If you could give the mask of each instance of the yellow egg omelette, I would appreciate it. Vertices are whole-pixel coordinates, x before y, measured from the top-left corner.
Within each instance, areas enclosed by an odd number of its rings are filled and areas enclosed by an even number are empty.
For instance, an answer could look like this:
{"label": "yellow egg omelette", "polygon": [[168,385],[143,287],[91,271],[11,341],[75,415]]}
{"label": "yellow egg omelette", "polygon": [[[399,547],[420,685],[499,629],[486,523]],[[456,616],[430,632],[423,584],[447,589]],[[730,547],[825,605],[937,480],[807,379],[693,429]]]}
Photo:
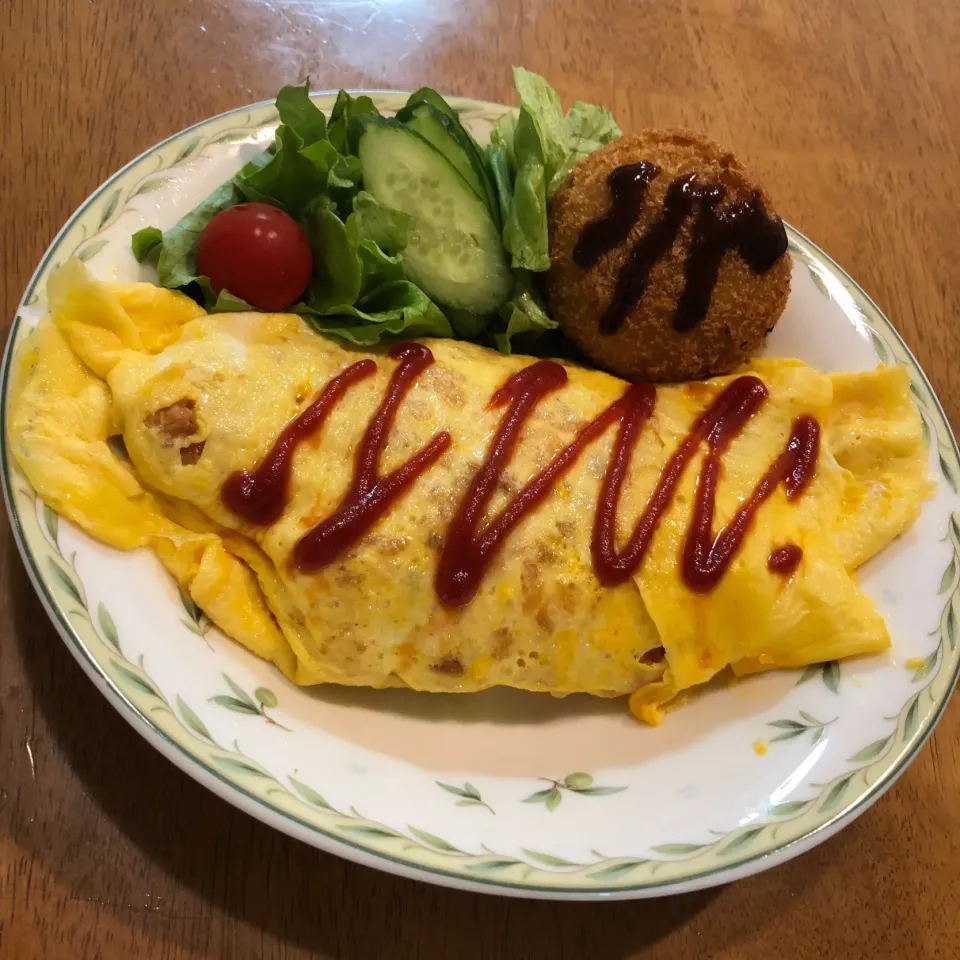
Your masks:
{"label": "yellow egg omelette", "polygon": [[[879,652],[890,644],[885,624],[852,572],[911,525],[930,489],[920,420],[901,367],[827,376],[795,360],[757,360],[738,374],[762,381],[767,397],[725,449],[715,481],[712,527],[719,540],[786,447],[797,418],[815,419],[821,432],[811,476],[799,497],[780,483],[759,502],[721,577],[707,590],[682,575],[682,557],[701,500],[709,443],[699,444],[680,471],[641,561],[620,583],[602,581],[595,560],[595,520],[619,434],[615,422],[583,446],[550,488],[499,540],[466,603],[441,602],[438,571],[451,529],[504,429],[505,408],[490,401],[511,378],[536,361],[453,340],[423,340],[433,359],[406,387],[384,427],[377,477],[398,474],[442,433],[445,445],[342,549],[313,566],[297,561],[299,545],[332,516],[350,522],[349,499],[379,496],[356,478],[372,428],[402,362],[383,350],[357,351],[316,333],[296,315],[251,313],[207,314],[188,297],[147,284],[119,285],[95,282],[78,261],[69,261],[48,282],[49,315],[25,340],[16,357],[7,428],[11,450],[40,497],[91,535],[119,549],[148,548],[219,629],[302,685],[329,683],[467,693],[499,685],[563,695],[628,696],[633,714],[656,724],[666,704],[729,667],[738,674]],[[624,395],[626,383],[604,373],[565,363],[566,382],[528,410],[476,526],[481,535],[590,423]],[[624,462],[613,541],[625,545],[686,438],[735,376],[662,387]],[[224,485],[267,464],[289,427],[307,416],[337,377],[364,360],[364,375],[335,398],[318,428],[291,447],[283,497],[268,523],[228,506]],[[772,556],[786,544],[801,557],[786,573],[772,569]]]}

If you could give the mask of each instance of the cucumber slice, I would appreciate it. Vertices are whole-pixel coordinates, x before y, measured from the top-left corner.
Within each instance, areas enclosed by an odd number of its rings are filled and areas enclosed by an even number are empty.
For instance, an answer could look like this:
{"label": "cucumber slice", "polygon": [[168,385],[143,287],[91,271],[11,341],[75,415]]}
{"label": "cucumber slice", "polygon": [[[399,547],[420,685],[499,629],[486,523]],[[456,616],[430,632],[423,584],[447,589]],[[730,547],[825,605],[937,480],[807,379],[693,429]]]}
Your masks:
{"label": "cucumber slice", "polygon": [[431,88],[423,87],[410,95],[405,106],[398,115],[398,119],[403,119],[402,114],[411,110],[419,104],[426,104],[434,108],[447,117],[458,127],[472,147],[477,156],[482,158],[483,150],[477,142],[462,124],[456,111],[448,104],[444,98]]}
{"label": "cucumber slice", "polygon": [[421,103],[426,103],[445,115],[450,119],[459,123],[456,112],[449,105],[444,98],[431,88],[427,87],[422,87],[410,95],[404,110],[410,109]]}
{"label": "cucumber slice", "polygon": [[359,140],[358,152],[365,187],[381,204],[404,212],[414,220],[403,258],[404,272],[438,303],[479,314],[491,313],[509,297],[513,282],[498,228],[486,206],[451,163],[424,138],[395,119],[370,123]]}
{"label": "cucumber slice", "polygon": [[403,111],[398,115],[398,119],[425,139],[450,162],[471,187],[480,199],[486,201],[487,197],[484,187],[472,164],[470,154],[457,139],[453,122],[446,116],[428,104],[422,103],[413,107],[409,112]]}
{"label": "cucumber slice", "polygon": [[[479,183],[481,189],[478,195],[485,200],[498,227],[502,226],[497,193],[486,154],[460,122],[458,115],[440,95],[430,88],[422,88],[409,97],[406,104],[397,115],[397,119],[408,124],[444,154],[476,190]],[[444,141],[438,130],[438,126],[454,140],[466,158],[466,164],[454,157],[450,148],[443,145]],[[473,170],[473,177],[464,169],[468,166]]]}

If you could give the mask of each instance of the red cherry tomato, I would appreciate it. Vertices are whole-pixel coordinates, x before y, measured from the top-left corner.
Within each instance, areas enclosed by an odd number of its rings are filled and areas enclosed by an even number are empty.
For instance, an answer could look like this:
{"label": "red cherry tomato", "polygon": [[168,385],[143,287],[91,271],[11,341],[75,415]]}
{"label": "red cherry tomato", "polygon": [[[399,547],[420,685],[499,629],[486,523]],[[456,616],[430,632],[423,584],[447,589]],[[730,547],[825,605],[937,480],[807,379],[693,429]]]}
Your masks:
{"label": "red cherry tomato", "polygon": [[312,272],[312,257],[308,240],[295,220],[281,210],[264,203],[245,203],[225,209],[215,216],[201,233],[197,249],[197,265],[199,273],[208,277],[215,292],[225,289],[256,307],[268,311],[282,311],[296,301],[309,283]]}

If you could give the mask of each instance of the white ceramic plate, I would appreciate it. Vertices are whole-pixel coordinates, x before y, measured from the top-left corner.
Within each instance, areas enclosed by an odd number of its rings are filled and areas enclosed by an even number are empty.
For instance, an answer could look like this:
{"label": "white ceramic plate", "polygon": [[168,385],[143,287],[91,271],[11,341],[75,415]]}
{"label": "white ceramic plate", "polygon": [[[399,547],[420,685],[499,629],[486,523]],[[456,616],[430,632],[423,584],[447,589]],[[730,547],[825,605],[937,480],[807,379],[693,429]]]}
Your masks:
{"label": "white ceramic plate", "polygon": [[[630,719],[624,702],[576,696],[563,701],[508,690],[461,696],[333,688],[300,689],[213,629],[147,552],[120,553],[91,540],[40,502],[3,448],[3,485],[18,544],[36,589],[70,650],[101,691],[146,739],[181,768],[230,802],[269,824],[328,851],[399,874],[450,886],[511,895],[575,899],[639,897],[716,885],[773,866],[818,844],[868,808],[906,767],[932,730],[953,687],[959,664],[960,457],[945,416],[923,373],[891,325],[858,286],[810,241],[790,230],[794,292],[766,352],[799,357],[822,370],[865,369],[882,362],[905,365],[930,439],[930,468],[938,487],[914,527],[860,572],[860,581],[885,616],[894,642],[889,655],[753,677],[731,688],[710,690],[653,730]],[[2,388],[5,403],[11,350],[43,313],[48,273],[73,254],[104,280],[154,279],[130,254],[129,234],[148,223],[167,228],[271,140],[278,115],[268,103],[205,120],[152,148],[102,185],[74,214],[50,247],[25,292],[4,358]],[[481,142],[505,106],[453,98],[465,122]],[[375,95],[384,112],[402,106],[404,94]],[[333,98],[321,95],[316,102],[328,111]]]}

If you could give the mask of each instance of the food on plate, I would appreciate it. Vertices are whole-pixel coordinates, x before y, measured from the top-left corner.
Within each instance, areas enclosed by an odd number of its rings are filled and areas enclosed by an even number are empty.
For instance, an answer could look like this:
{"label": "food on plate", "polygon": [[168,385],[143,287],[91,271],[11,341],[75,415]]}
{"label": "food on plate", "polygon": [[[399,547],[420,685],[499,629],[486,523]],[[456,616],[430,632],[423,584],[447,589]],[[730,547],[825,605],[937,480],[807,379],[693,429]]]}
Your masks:
{"label": "food on plate", "polygon": [[581,160],[550,203],[551,267],[549,285],[550,308],[561,329],[602,367],[632,380],[681,381],[727,373],[754,355],[783,312],[791,286],[786,231],[765,190],[749,176],[737,157],[704,137],[682,131],[649,130],[614,141]]}
{"label": "food on plate", "polygon": [[[383,117],[372,97],[340,91],[329,119],[311,102],[308,85],[283,87],[275,100],[281,122],[271,145],[166,230],[148,226],[133,234],[132,249],[139,262],[155,265],[159,285],[184,292],[211,312],[288,309],[303,316],[315,329],[353,344],[370,346],[393,339],[423,336],[453,337],[495,347],[502,352],[531,347],[558,326],[546,311],[537,277],[548,270],[547,202],[579,160],[622,133],[608,110],[578,101],[564,114],[557,95],[542,78],[517,67],[514,74],[521,102],[519,115],[509,110],[496,124],[486,150],[477,145],[450,104],[428,87],[415,91],[395,117]],[[279,247],[245,242],[248,231],[233,229],[248,207],[271,206],[285,226],[281,240],[293,234],[293,220],[311,250],[309,264],[301,249],[282,270],[270,265]]]}
{"label": "food on plate", "polygon": [[625,138],[610,111],[578,100],[566,113],[546,80],[518,67],[514,70],[520,110],[507,112],[495,123],[485,150],[476,143],[452,106],[429,87],[415,91],[395,117],[384,117],[371,97],[340,92],[329,119],[311,102],[308,85],[283,87],[276,100],[280,121],[273,143],[167,230],[147,226],[131,238],[138,260],[155,264],[160,285],[183,291],[211,312],[290,309],[319,331],[363,347],[416,336],[450,337],[510,351],[583,357],[630,380],[679,381],[727,373],[754,355],[784,309],[791,281],[786,232],[767,195],[734,155],[696,133],[651,130]]}
{"label": "food on plate", "polygon": [[[384,117],[371,97],[340,93],[329,119],[311,102],[308,85],[281,89],[274,142],[170,228],[145,227],[131,238],[136,259],[155,268],[159,286],[98,283],[74,260],[53,273],[48,285],[50,311],[18,353],[7,428],[14,453],[40,497],[92,535],[118,548],[149,547],[192,599],[225,633],[277,666],[291,681],[466,692],[501,685],[561,695],[629,696],[634,715],[656,723],[663,707],[728,667],[738,674],[875,652],[889,645],[886,627],[851,573],[911,525],[928,490],[924,439],[905,373],[899,367],[828,376],[794,360],[750,359],[782,312],[790,288],[786,233],[767,196],[732,155],[697,135],[652,131],[625,138],[608,110],[577,101],[567,112],[544,79],[517,68],[520,110],[503,114],[481,149],[450,104],[428,87],[415,92],[395,117]],[[584,356],[630,381],[558,357]]]}
{"label": "food on plate", "polygon": [[828,376],[794,360],[756,360],[731,376],[671,386],[632,385],[602,372],[546,359],[508,355],[447,337],[404,341],[369,350],[345,347],[294,313],[207,313],[185,295],[146,284],[104,285],[71,260],[49,280],[50,316],[28,337],[17,357],[8,424],[11,449],[41,498],[94,536],[120,549],[147,545],[215,624],[300,684],[331,683],[466,692],[502,685],[560,694],[629,695],[634,714],[655,723],[662,707],[730,665],[738,673],[881,651],[889,644],[887,628],[851,573],[911,524],[927,491],[925,443],[904,370],[894,367]]}

